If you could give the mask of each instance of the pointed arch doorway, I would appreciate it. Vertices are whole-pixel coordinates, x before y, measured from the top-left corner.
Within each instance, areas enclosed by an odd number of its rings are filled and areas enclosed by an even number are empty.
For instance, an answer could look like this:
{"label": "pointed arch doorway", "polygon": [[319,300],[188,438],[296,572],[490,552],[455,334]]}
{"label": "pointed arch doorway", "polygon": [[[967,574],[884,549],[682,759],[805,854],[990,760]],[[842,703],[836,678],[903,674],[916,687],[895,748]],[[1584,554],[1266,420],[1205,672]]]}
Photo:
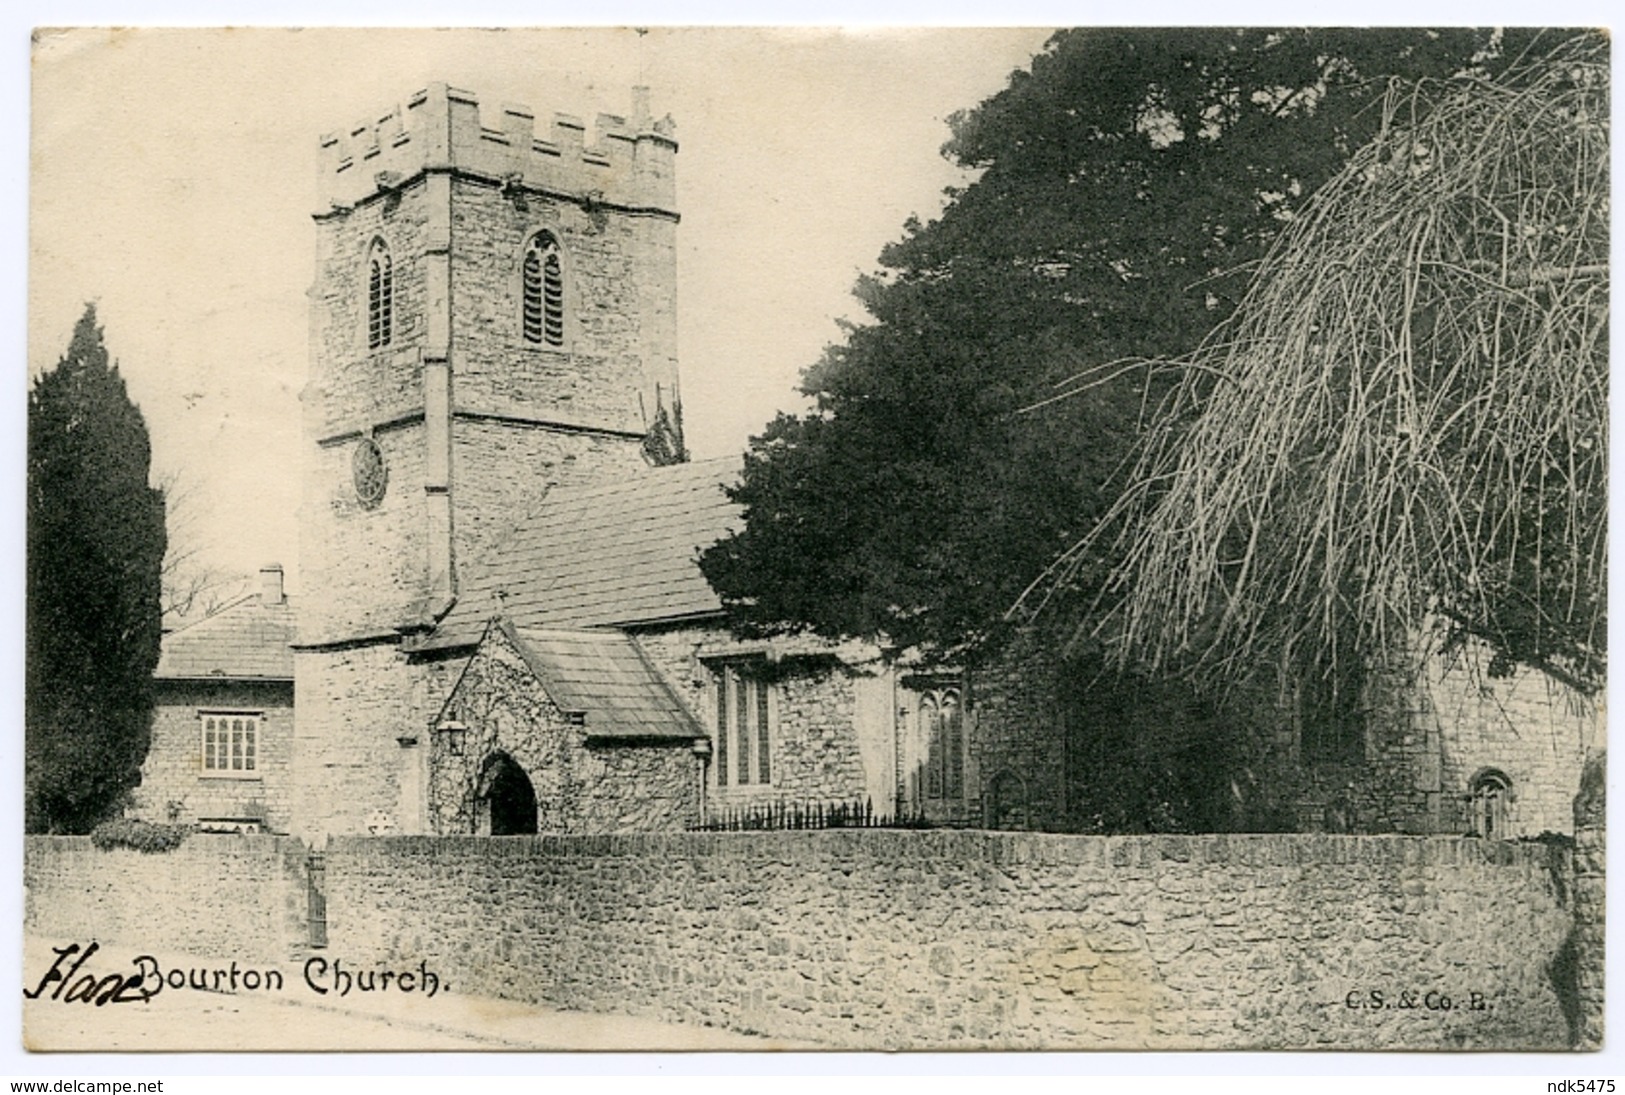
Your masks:
{"label": "pointed arch doorway", "polygon": [[533,785],[522,767],[504,752],[494,754],[486,761],[477,787],[476,802],[477,832],[481,835],[497,836],[535,834],[538,830],[537,800]]}

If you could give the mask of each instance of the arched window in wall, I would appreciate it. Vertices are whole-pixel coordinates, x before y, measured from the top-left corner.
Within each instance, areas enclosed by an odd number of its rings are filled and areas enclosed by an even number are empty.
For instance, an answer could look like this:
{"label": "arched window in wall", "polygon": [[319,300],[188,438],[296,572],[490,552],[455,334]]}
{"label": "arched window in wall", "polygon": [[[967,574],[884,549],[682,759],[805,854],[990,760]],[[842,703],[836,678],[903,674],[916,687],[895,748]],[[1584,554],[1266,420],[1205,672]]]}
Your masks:
{"label": "arched window in wall", "polygon": [[761,659],[743,659],[737,661],[714,664],[711,668],[713,690],[716,702],[716,734],[714,752],[715,777],[718,788],[732,785],[772,784],[774,777],[773,742],[775,735],[771,724],[773,705],[770,701],[773,684]]}
{"label": "arched window in wall", "polygon": [[1512,782],[1504,773],[1494,769],[1485,769],[1475,776],[1470,784],[1469,799],[1472,833],[1487,839],[1510,839],[1510,810],[1512,798]]}
{"label": "arched window in wall", "polygon": [[919,717],[927,748],[925,772],[925,794],[928,799],[959,800],[963,794],[963,719],[959,691],[955,688],[946,688],[922,693],[919,699]]}
{"label": "arched window in wall", "polygon": [[369,350],[385,347],[391,344],[393,331],[393,266],[389,250],[382,240],[375,240],[370,250],[367,265],[368,286],[367,341]]}
{"label": "arched window in wall", "polygon": [[551,233],[543,231],[532,237],[525,250],[522,267],[522,313],[523,335],[527,342],[557,347],[564,343],[564,284],[562,262],[558,241]]}

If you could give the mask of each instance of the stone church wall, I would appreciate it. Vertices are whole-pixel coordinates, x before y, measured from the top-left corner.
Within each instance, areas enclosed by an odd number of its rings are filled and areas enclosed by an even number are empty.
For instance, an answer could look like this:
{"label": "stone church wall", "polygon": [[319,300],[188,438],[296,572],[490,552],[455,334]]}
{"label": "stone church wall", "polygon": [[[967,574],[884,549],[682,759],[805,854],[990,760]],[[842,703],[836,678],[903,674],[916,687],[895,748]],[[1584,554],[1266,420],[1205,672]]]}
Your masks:
{"label": "stone church wall", "polygon": [[390,633],[411,618],[428,591],[429,530],[423,507],[424,445],[421,423],[378,432],[374,437],[389,473],[384,498],[371,510],[363,506],[355,494],[352,470],[356,439],[326,446],[309,446],[306,455],[305,513],[301,522],[301,570],[307,590],[322,591],[302,599],[299,608],[299,641],[306,643],[326,643]]}
{"label": "stone church wall", "polygon": [[444,734],[435,734],[430,757],[429,813],[433,830],[447,835],[478,832],[478,787],[486,762],[498,752],[505,753],[528,775],[537,798],[538,831],[566,833],[682,830],[698,821],[699,812],[698,762],[688,740],[652,743],[587,740],[585,727],[571,723],[547,697],[542,684],[504,634],[493,629],[462,676],[446,707],[446,716],[469,727],[461,755],[454,755]]}
{"label": "stone church wall", "polygon": [[[398,192],[397,198],[373,200],[319,222],[317,232],[318,257],[311,303],[313,368],[308,390],[304,394],[310,439],[325,438],[423,410],[422,369],[418,347],[423,343],[430,308],[423,260],[434,215],[432,189],[421,179]],[[368,349],[368,258],[375,239],[387,243],[392,261],[393,321],[389,345]]]}
{"label": "stone church wall", "polygon": [[[609,211],[590,213],[576,203],[538,194],[525,195],[520,205],[492,185],[454,178],[452,185],[452,275],[457,313],[452,332],[457,410],[543,420],[641,435],[653,414],[653,391],[645,392],[642,281],[675,274],[647,263],[639,219]],[[559,240],[564,280],[564,345],[557,348],[524,342],[521,329],[521,267],[525,242],[545,228]],[[673,296],[674,285],[657,286],[662,296]]]}
{"label": "stone church wall", "polygon": [[1041,653],[1021,645],[991,663],[977,666],[970,678],[970,730],[967,740],[967,792],[972,796],[972,816],[987,827],[1064,831],[1072,826],[1067,797],[1066,725],[1054,698],[1053,667]]}
{"label": "stone church wall", "polygon": [[[1307,755],[1301,742],[1303,713],[1291,692],[1261,687],[1230,701],[1244,743],[1230,762],[1234,770],[1215,774],[1234,783],[1236,801],[1230,826],[1239,831],[1286,829],[1307,832],[1465,834],[1473,831],[1470,793],[1474,777],[1491,768],[1511,779],[1513,791],[1503,836],[1573,833],[1570,808],[1587,750],[1601,744],[1604,720],[1602,708],[1530,669],[1504,679],[1491,679],[1469,658],[1433,659],[1419,682],[1408,669],[1371,672],[1360,705],[1363,743],[1351,760],[1328,760]],[[1079,787],[1094,776],[1075,754],[1088,725],[1070,727],[1053,665],[1042,652],[1020,642],[996,659],[976,667],[971,676],[972,731],[968,743],[967,771],[987,827],[1087,832],[1075,799]]]}
{"label": "stone church wall", "polygon": [[464,579],[472,569],[485,565],[493,549],[521,521],[541,505],[548,486],[564,487],[608,483],[646,468],[639,441],[539,428],[523,428],[481,420],[457,419],[451,424],[452,463],[456,471],[453,526],[455,567]]}
{"label": "stone church wall", "polygon": [[[874,675],[840,662],[826,643],[804,639],[768,643],[736,642],[725,627],[715,625],[638,629],[637,642],[715,743],[717,710],[715,666],[728,657],[762,658],[760,674],[771,684],[772,782],[718,787],[713,764],[707,775],[710,806],[718,809],[774,803],[819,803],[872,801],[877,811],[891,809],[876,796],[863,758],[884,753],[882,748],[864,748],[869,739],[890,735],[890,725],[878,725],[869,705],[860,705],[861,682]],[[879,718],[888,720],[889,711],[882,707]]]}
{"label": "stone church wall", "polygon": [[410,776],[420,744],[403,744],[402,740],[421,742],[428,734],[436,697],[431,694],[435,674],[408,663],[395,642],[295,653],[297,713],[293,752],[293,831],[318,843],[326,834],[410,831]]}
{"label": "stone church wall", "polygon": [[1507,678],[1489,678],[1482,663],[1462,656],[1448,665],[1437,663],[1428,677],[1428,716],[1443,738],[1440,779],[1443,801],[1443,832],[1468,832],[1471,824],[1467,809],[1473,779],[1486,768],[1502,772],[1512,781],[1512,801],[1508,809],[1509,835],[1534,836],[1544,832],[1573,833],[1572,805],[1589,749],[1604,746],[1606,720],[1601,704],[1585,698],[1537,671],[1522,668]]}

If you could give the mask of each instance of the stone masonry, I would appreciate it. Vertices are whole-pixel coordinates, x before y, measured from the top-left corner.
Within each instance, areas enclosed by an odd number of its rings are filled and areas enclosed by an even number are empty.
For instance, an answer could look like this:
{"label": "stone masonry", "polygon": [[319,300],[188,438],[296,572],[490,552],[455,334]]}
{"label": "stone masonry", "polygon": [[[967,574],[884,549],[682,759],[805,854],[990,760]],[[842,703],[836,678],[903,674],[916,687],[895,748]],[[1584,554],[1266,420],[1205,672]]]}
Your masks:
{"label": "stone masonry", "polygon": [[23,860],[24,930],[56,944],[119,941],[154,951],[218,956],[243,962],[282,962],[302,952],[307,943],[306,846],[293,838],[262,835],[191,834],[178,848],[157,855],[121,848],[98,850],[88,838],[28,836]]}
{"label": "stone masonry", "polygon": [[[312,369],[303,397],[307,448],[300,552],[306,590],[299,621],[297,738],[291,774],[301,832],[362,832],[421,823],[428,727],[450,686],[435,662],[408,655],[409,642],[455,600],[460,570],[474,565],[552,486],[605,481],[643,467],[642,445],[660,410],[677,422],[674,141],[670,121],[653,119],[640,92],[630,117],[599,115],[590,142],[582,122],[564,114],[539,133],[532,110],[511,104],[484,120],[474,95],[434,84],[404,104],[321,140],[317,264],[311,295]],[[558,242],[564,289],[564,340],[558,346],[526,343],[522,329],[522,264],[526,244],[544,231]],[[388,249],[393,269],[392,332],[387,345],[368,348],[368,257],[379,244]],[[352,464],[367,443],[378,445],[388,477],[382,500],[362,500],[352,482]]]}
{"label": "stone masonry", "polygon": [[544,686],[502,630],[493,628],[463,673],[446,708],[445,717],[471,728],[460,755],[453,754],[445,734],[436,734],[432,747],[429,807],[433,831],[451,835],[478,833],[477,795],[483,767],[496,753],[506,754],[526,772],[536,793],[539,831],[560,833],[666,831],[687,829],[699,819],[699,763],[688,742],[636,743],[588,740],[586,727],[572,723],[547,695]]}
{"label": "stone masonry", "polygon": [[[135,791],[131,813],[150,820],[192,823],[201,818],[258,818],[267,832],[288,832],[292,806],[288,776],[293,738],[293,686],[286,682],[187,682],[160,682],[154,714],[150,749],[142,768],[142,782]],[[255,776],[244,778],[206,774],[202,769],[201,712],[251,712],[259,717]]]}
{"label": "stone masonry", "polygon": [[1563,1000],[1547,969],[1569,932],[1565,853],[1543,845],[1490,844],[1457,838],[1260,836],[1123,837],[850,831],[476,839],[338,839],[327,855],[333,952],[380,964],[426,959],[458,971],[459,991],[722,1026],[845,1047],[1155,1049],[1562,1049],[1571,1043]]}
{"label": "stone masonry", "polygon": [[701,725],[711,732],[715,758],[718,668],[730,660],[754,662],[768,686],[772,735],[772,781],[718,786],[714,768],[708,772],[707,794],[710,805],[717,809],[778,803],[870,802],[878,812],[894,811],[890,787],[882,777],[884,759],[892,747],[891,703],[865,703],[866,694],[880,687],[890,693],[891,678],[877,660],[809,638],[780,639],[773,642],[736,642],[721,625],[678,625],[636,629],[637,642]]}

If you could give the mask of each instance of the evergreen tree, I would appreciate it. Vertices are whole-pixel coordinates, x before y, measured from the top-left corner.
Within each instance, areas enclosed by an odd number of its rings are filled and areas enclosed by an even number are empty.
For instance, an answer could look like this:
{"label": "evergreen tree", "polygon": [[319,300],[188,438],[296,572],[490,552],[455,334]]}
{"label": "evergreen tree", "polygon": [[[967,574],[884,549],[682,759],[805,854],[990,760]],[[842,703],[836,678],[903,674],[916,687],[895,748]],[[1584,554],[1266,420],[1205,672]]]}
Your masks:
{"label": "evergreen tree", "polygon": [[[856,293],[873,321],[850,329],[802,379],[815,411],[776,419],[752,443],[734,499],[745,506],[745,528],[702,555],[701,567],[744,634],[806,628],[828,636],[857,635],[969,664],[996,653],[1011,607],[1036,583],[1037,601],[1082,610],[1094,604],[1117,561],[1112,540],[1090,555],[1071,554],[1060,582],[1049,568],[1100,523],[1123,491],[1147,408],[1161,403],[1178,372],[1141,365],[1187,355],[1234,313],[1260,260],[1316,193],[1384,123],[1383,102],[1413,81],[1504,67],[1528,47],[1527,31],[1168,29],[1062,31],[1002,92],[953,119],[945,156],[980,174],[929,224],[912,219]],[[1078,611],[1039,613],[1039,644],[1070,652],[1049,686],[1093,775],[1074,789],[1074,828],[1119,831],[1271,826],[1271,819],[1233,813],[1245,724],[1164,675],[1123,672],[1100,649],[1077,643]]]}
{"label": "evergreen tree", "polygon": [[83,833],[118,809],[125,794],[137,784],[150,739],[153,698],[152,678],[160,648],[160,572],[166,544],[163,495],[149,485],[150,443],[145,422],[107,352],[93,306],[86,306],[63,358],[33,384],[28,403],[26,732],[25,825],[29,832]]}
{"label": "evergreen tree", "polygon": [[802,379],[816,411],[777,419],[752,444],[736,499],[746,507],[746,528],[703,555],[702,568],[744,632],[806,627],[827,635],[878,636],[900,647],[951,650],[995,632],[1009,607],[1058,555],[1082,538],[1111,504],[1148,395],[1145,372],[1124,366],[1076,397],[1045,404],[1086,368],[1126,358],[1166,358],[1186,353],[1231,312],[1248,283],[1250,269],[1314,190],[1375,132],[1392,80],[1444,76],[1515,54],[1526,36],[1470,31],[1087,29],[1060,33],[1005,90],[953,120],[946,156],[980,173],[930,224],[912,220],[855,292],[874,322],[853,328]]}

